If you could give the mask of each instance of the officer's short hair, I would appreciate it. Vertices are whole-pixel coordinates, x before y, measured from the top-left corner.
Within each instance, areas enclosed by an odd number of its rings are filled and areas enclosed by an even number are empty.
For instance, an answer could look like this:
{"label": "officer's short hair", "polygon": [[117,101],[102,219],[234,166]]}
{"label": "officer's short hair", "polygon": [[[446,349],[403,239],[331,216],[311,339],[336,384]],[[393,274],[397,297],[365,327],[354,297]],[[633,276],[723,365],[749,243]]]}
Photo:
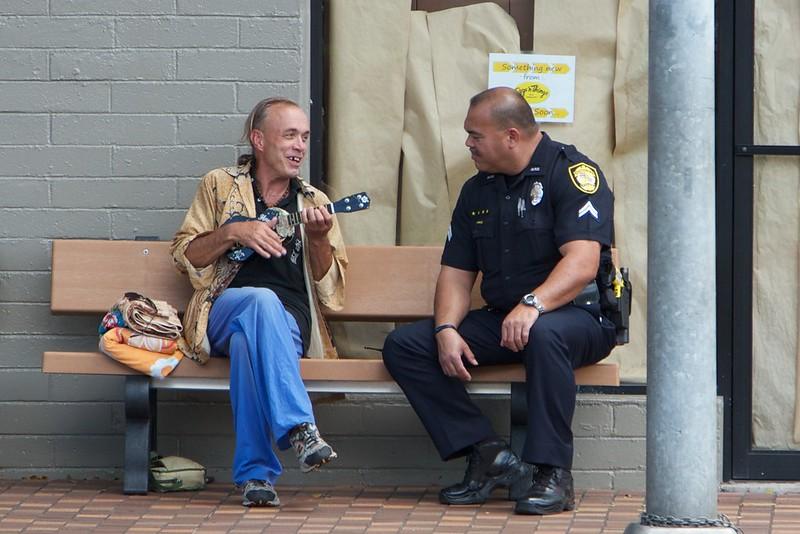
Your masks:
{"label": "officer's short hair", "polygon": [[470,100],[470,108],[485,103],[491,104],[491,117],[498,127],[505,129],[513,127],[529,135],[535,134],[539,128],[529,104],[522,95],[515,90],[505,87],[498,87],[485,90],[473,96]]}

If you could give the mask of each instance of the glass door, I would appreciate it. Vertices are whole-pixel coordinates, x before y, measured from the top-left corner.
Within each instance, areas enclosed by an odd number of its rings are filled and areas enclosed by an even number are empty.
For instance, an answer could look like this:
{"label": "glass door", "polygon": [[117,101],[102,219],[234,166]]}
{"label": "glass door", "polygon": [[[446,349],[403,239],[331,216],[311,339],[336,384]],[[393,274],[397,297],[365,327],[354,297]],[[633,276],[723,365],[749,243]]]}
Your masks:
{"label": "glass door", "polygon": [[734,2],[719,2],[718,51],[719,55],[718,102],[718,226],[719,244],[720,386],[728,396],[726,423],[730,464],[725,466],[728,477],[738,479],[800,480],[800,392],[797,369],[800,358],[800,98],[800,4],[795,0],[738,0]]}

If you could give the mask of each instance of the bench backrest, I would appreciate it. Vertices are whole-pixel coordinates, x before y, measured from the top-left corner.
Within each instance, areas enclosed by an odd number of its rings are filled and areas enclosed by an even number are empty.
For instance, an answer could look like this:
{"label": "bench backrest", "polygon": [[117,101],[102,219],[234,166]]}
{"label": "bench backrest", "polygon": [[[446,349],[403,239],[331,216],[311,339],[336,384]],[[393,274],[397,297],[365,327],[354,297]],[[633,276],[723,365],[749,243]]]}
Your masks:
{"label": "bench backrest", "polygon": [[[104,313],[127,291],[137,291],[149,297],[167,301],[180,311],[184,310],[192,291],[187,277],[174,268],[168,250],[169,242],[88,240],[53,240],[51,308],[54,313]],[[325,312],[329,320],[350,321],[408,321],[432,315],[433,297],[441,255],[441,247],[429,246],[347,246],[347,252],[350,263],[347,271],[345,308],[337,312]],[[481,302],[476,290],[472,300]]]}
{"label": "bench backrest", "polygon": [[[103,315],[126,291],[136,291],[153,298],[167,301],[180,310],[184,310],[192,291],[187,277],[174,268],[168,253],[169,243],[147,241],[53,240],[51,308],[54,313],[81,313]],[[397,246],[348,246],[347,251],[350,263],[347,273],[346,306],[341,312],[325,312],[329,319],[344,321],[406,321],[432,316],[434,289],[439,270],[441,247]],[[388,381],[392,379],[379,360],[303,360],[301,367],[305,380]],[[44,371],[58,373],[123,374],[134,372],[98,353],[45,352],[43,363]],[[576,379],[578,384],[619,385],[618,365],[602,363],[577,370]],[[520,382],[525,380],[524,368],[518,365],[481,368],[474,373],[475,382]],[[206,366],[180,366],[173,377],[227,378],[228,364],[213,357]],[[472,305],[481,305],[476,285]]]}

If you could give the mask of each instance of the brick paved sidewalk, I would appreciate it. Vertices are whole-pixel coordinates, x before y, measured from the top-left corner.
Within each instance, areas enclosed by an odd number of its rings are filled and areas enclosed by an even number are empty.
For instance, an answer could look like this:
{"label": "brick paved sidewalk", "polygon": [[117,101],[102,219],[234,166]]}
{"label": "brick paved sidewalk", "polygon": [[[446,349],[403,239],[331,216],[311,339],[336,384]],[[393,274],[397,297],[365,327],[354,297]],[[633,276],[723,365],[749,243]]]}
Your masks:
{"label": "brick paved sidewalk", "polygon": [[[511,513],[512,503],[498,499],[481,506],[449,507],[438,504],[436,488],[412,487],[277,487],[283,504],[279,509],[247,509],[240,506],[240,494],[229,484],[212,483],[206,491],[191,493],[150,494],[146,496],[123,496],[119,481],[90,481],[0,480],[0,533],[33,532],[102,533],[256,533],[260,532],[320,534],[327,533],[495,533],[578,534],[621,533],[629,523],[637,520],[644,503],[644,494],[593,490],[580,493],[576,511],[547,517],[516,516]],[[744,529],[745,534],[779,534],[800,533],[800,494],[721,493],[719,510]]]}

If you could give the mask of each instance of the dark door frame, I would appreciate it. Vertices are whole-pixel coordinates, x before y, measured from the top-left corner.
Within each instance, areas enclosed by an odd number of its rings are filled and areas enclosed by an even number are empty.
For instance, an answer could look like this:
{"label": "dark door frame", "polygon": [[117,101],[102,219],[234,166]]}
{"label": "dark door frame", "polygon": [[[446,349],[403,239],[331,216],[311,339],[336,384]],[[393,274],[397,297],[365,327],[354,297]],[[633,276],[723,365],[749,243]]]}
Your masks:
{"label": "dark door frame", "polygon": [[309,118],[311,131],[309,146],[310,154],[309,165],[310,183],[316,187],[324,189],[324,185],[327,181],[325,174],[326,169],[325,146],[325,117],[324,113],[327,75],[326,69],[327,33],[325,2],[312,0],[310,4],[309,18],[310,34],[309,40],[310,52],[310,114]]}
{"label": "dark door frame", "polygon": [[717,1],[716,6],[716,112],[715,135],[716,159],[716,237],[717,259],[716,267],[717,285],[717,375],[718,393],[723,399],[723,463],[722,470],[723,480],[730,480],[732,476],[731,450],[732,440],[731,426],[732,416],[732,372],[733,302],[731,290],[733,286],[733,243],[732,239],[733,203],[732,171],[733,165],[734,57],[734,2]]}
{"label": "dark door frame", "polygon": [[753,145],[755,0],[717,1],[717,129],[716,136],[717,158],[717,242],[718,381],[719,389],[725,400],[724,473],[724,479],[760,480],[800,480],[800,451],[778,451],[754,450],[752,446],[752,373],[753,369],[752,330],[753,250],[754,156],[800,156],[800,146]]}

